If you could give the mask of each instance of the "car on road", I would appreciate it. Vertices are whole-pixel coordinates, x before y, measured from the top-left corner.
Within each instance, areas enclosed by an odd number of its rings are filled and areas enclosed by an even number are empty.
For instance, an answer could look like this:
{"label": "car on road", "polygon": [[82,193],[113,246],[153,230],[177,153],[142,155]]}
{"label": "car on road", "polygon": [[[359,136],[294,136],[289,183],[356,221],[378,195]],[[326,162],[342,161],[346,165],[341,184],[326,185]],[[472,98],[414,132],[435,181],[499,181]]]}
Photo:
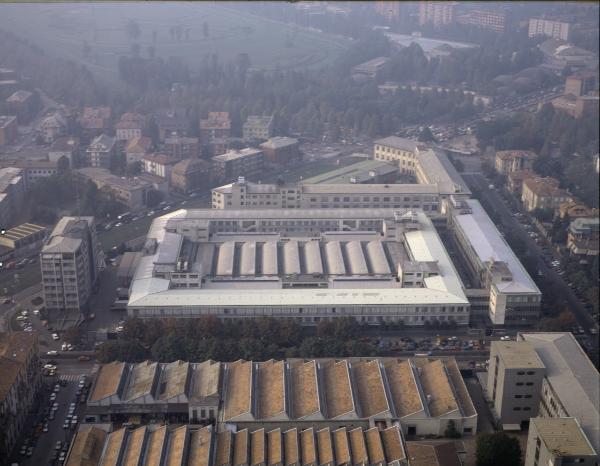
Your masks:
{"label": "car on road", "polygon": [[56,333],[52,333],[52,337],[54,341],[55,339],[55,341],[60,339],[59,335]]}
{"label": "car on road", "polygon": [[51,350],[46,353],[49,356],[58,356],[58,351],[54,350]]}
{"label": "car on road", "polygon": [[66,429],[68,429],[70,426],[70,424],[68,420],[65,420],[63,424],[63,428]]}
{"label": "car on road", "polygon": [[81,355],[83,356],[79,356],[78,360],[81,362],[83,362],[90,361],[90,357],[89,356]]}
{"label": "car on road", "polygon": [[47,433],[49,431],[49,427],[47,422],[45,423],[44,423],[42,431],[45,433]]}

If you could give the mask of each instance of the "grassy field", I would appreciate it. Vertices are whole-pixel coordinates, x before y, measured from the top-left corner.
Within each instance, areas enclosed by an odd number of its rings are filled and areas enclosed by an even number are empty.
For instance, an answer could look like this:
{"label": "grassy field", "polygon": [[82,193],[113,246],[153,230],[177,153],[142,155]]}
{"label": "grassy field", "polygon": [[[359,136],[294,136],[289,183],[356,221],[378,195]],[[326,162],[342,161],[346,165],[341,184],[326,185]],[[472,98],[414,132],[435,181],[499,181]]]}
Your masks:
{"label": "grassy field", "polygon": [[[310,31],[236,10],[235,4],[197,3],[128,3],[10,4],[0,3],[0,28],[6,29],[24,37],[48,52],[83,63],[95,74],[108,79],[117,79],[117,63],[119,56],[130,53],[132,41],[127,35],[125,27],[129,19],[135,20],[141,28],[141,35],[136,41],[141,47],[141,56],[147,56],[148,47],[154,45],[157,56],[165,58],[172,56],[182,57],[192,67],[207,54],[217,53],[221,60],[228,60],[236,57],[238,53],[248,53],[252,66],[263,69],[308,67],[326,64],[349,45],[345,40],[314,31]],[[184,34],[181,42],[171,36],[170,30],[174,25],[190,31]],[[84,40],[91,46],[90,58],[84,59],[82,53]],[[203,23],[208,24],[208,36],[204,35]],[[156,31],[156,42],[153,41],[153,31]]]}

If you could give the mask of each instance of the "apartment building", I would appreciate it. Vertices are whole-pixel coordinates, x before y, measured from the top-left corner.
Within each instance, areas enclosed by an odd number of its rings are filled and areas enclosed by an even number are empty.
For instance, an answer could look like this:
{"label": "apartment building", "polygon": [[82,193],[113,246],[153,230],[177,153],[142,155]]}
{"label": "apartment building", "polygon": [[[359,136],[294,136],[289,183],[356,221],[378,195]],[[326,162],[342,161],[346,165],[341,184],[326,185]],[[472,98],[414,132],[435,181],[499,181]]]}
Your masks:
{"label": "apartment building", "polygon": [[243,126],[243,140],[260,139],[266,140],[270,138],[273,132],[274,120],[273,116],[264,116],[250,115],[244,123]]}
{"label": "apartment building", "polygon": [[533,37],[541,35],[565,41],[569,41],[569,34],[570,24],[565,22],[549,20],[538,18],[531,18],[529,21],[528,37]]}
{"label": "apartment building", "polygon": [[109,107],[85,107],[79,118],[79,123],[81,127],[84,138],[88,141],[92,138],[96,137],[107,131],[109,131],[111,127],[112,115],[112,109]]}
{"label": "apartment building", "polygon": [[200,134],[200,140],[202,144],[209,144],[216,139],[227,138],[230,136],[231,122],[228,112],[209,112],[207,119],[201,119],[199,124]]}
{"label": "apartment building", "polygon": [[513,341],[493,341],[491,344],[487,383],[486,387],[488,399],[492,401],[495,413],[500,422],[505,430],[520,430],[528,425],[529,419],[538,415],[541,396],[542,381],[545,375],[545,366],[531,344]]}
{"label": "apartment building", "polygon": [[542,177],[536,176],[528,178],[523,181],[521,200],[524,206],[527,211],[532,211],[536,209],[547,209],[558,210],[561,204],[571,200],[571,196],[567,191],[560,189],[558,180],[550,177]]}
{"label": "apartment building", "polygon": [[374,146],[373,159],[381,161],[397,163],[402,174],[414,174],[416,170],[416,162],[418,151],[418,145],[417,141],[407,139],[394,136],[389,136],[375,141]]}
{"label": "apartment building", "polygon": [[504,150],[500,151],[496,151],[495,160],[495,168],[497,173],[505,175],[508,175],[513,172],[525,170],[533,170],[533,165],[538,156],[534,152],[525,150]]}
{"label": "apartment building", "polygon": [[142,171],[165,179],[170,181],[170,177],[173,166],[179,161],[164,154],[149,154],[142,157]]}
{"label": "apartment building", "polygon": [[152,147],[152,142],[150,138],[145,136],[131,138],[127,144],[125,148],[125,153],[126,161],[128,164],[137,162],[141,162],[142,158],[149,153]]}
{"label": "apartment building", "polygon": [[577,464],[583,466],[597,466],[598,455],[584,434],[578,421],[574,418],[553,418],[535,417],[530,420],[524,466],[563,465]]}
{"label": "apartment building", "polygon": [[572,200],[564,203],[559,206],[559,215],[561,219],[569,218],[569,219],[573,220],[577,218],[586,218],[599,217],[600,211],[598,208],[591,208],[584,203],[576,200]]}
{"label": "apartment building", "polygon": [[14,224],[14,219],[22,207],[27,187],[26,182],[25,174],[23,170],[15,167],[8,167],[6,168],[0,168],[0,221],[3,228],[7,228]]}
{"label": "apartment building", "polygon": [[18,135],[17,126],[17,120],[15,116],[0,115],[0,146],[12,144],[16,140]]}
{"label": "apartment building", "polygon": [[504,33],[505,28],[506,14],[504,11],[481,9],[471,10],[464,14],[457,17],[457,22],[463,24],[470,25],[493,31],[497,33]]}
{"label": "apartment building", "polygon": [[522,195],[522,191],[523,181],[528,178],[535,176],[537,176],[536,173],[530,170],[520,170],[518,171],[509,172],[507,178],[507,187],[510,192],[514,194],[520,199]]}
{"label": "apartment building", "polygon": [[436,26],[444,25],[452,23],[453,19],[454,9],[457,3],[450,1],[446,2],[434,1],[421,1],[419,4],[419,22],[420,26],[430,23]]}
{"label": "apartment building", "polygon": [[48,153],[48,161],[57,164],[62,157],[65,157],[69,162],[69,166],[73,168],[77,166],[79,162],[79,139],[75,137],[58,137],[52,144]]}
{"label": "apartment building", "polygon": [[34,117],[38,110],[40,104],[39,95],[30,91],[18,90],[6,99],[6,103],[10,114],[16,116],[19,124],[26,124]]}
{"label": "apartment building", "polygon": [[567,235],[567,247],[572,255],[583,256],[596,256],[599,254],[600,232],[600,220],[597,216],[593,218],[576,218],[569,224]]}
{"label": "apartment building", "polygon": [[43,118],[37,128],[37,131],[39,135],[45,143],[51,143],[57,139],[58,137],[66,135],[67,131],[67,122],[64,116],[58,111],[56,111]]}
{"label": "apartment building", "polygon": [[80,310],[86,306],[90,297],[101,267],[101,253],[96,235],[95,221],[93,217],[63,217],[57,224],[43,246],[40,256],[43,289],[45,300],[46,309],[51,312]]}
{"label": "apartment building", "polygon": [[596,90],[598,85],[598,73],[593,71],[582,71],[582,72],[569,76],[565,79],[565,94],[570,94],[576,97],[580,97],[585,95],[592,91]]}
{"label": "apartment building", "polygon": [[349,208],[416,208],[432,214],[438,213],[440,208],[440,194],[436,185],[396,184],[291,184],[287,185],[265,184],[257,184],[240,179],[236,182],[212,189],[212,209],[310,209]]}
{"label": "apartment building", "polygon": [[58,173],[57,163],[49,160],[34,160],[29,159],[25,160],[20,160],[14,163],[13,166],[22,169],[25,176],[26,187],[28,189],[40,179],[52,176]]}
{"label": "apartment building", "polygon": [[201,191],[208,191],[212,186],[213,174],[211,164],[205,160],[201,159],[184,159],[176,164],[171,171],[171,187],[175,190],[184,193],[189,193]]}
{"label": "apartment building", "polygon": [[142,136],[147,126],[147,119],[143,114],[128,112],[121,116],[119,122],[115,125],[116,139],[118,143],[125,143],[134,138]]}
{"label": "apartment building", "polygon": [[190,158],[197,158],[200,154],[200,146],[198,138],[190,137],[184,137],[177,133],[174,133],[165,138],[163,149],[164,154],[175,159],[180,160]]}
{"label": "apartment building", "polygon": [[297,139],[288,137],[272,137],[259,146],[265,154],[266,161],[280,165],[285,166],[297,163],[302,160],[302,154],[299,148],[299,142]]}
{"label": "apartment building", "polygon": [[10,333],[0,333],[0,394],[0,430],[2,434],[0,438],[0,451],[4,456],[1,460],[5,460],[16,445],[18,438],[30,425],[26,423],[30,411],[34,405],[42,384],[39,358],[38,335],[34,332],[14,332]]}
{"label": "apartment building", "polygon": [[160,142],[163,141],[173,133],[181,134],[185,134],[188,130],[190,122],[186,114],[185,110],[164,110],[158,112],[155,116],[155,121],[158,128]]}
{"label": "apartment building", "polygon": [[263,174],[264,160],[264,151],[252,148],[246,148],[239,150],[230,150],[224,154],[212,157],[212,162],[215,175],[217,179],[226,181],[236,179],[241,176],[251,178],[259,178]]}
{"label": "apartment building", "polygon": [[109,168],[111,164],[111,158],[113,158],[116,152],[116,139],[105,134],[102,134],[94,139],[86,151],[88,164],[92,167],[97,168]]}

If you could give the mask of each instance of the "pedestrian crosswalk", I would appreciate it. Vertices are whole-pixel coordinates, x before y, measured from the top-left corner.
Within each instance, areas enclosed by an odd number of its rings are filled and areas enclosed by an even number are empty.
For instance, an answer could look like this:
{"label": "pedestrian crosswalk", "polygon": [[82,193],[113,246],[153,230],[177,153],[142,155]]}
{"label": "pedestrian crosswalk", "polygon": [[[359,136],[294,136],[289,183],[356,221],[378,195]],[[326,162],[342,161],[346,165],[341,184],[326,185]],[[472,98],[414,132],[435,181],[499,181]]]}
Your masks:
{"label": "pedestrian crosswalk", "polygon": [[64,380],[68,382],[74,382],[79,380],[80,376],[81,375],[73,374],[62,374],[58,376],[59,380]]}

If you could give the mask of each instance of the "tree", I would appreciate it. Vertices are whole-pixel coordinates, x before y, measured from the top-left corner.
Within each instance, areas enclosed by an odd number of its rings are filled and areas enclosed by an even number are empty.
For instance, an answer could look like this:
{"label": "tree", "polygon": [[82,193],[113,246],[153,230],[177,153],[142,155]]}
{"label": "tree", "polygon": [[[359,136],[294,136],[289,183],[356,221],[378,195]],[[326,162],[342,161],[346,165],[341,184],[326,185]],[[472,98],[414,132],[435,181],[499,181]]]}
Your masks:
{"label": "tree", "polygon": [[478,434],[476,442],[476,466],[521,466],[522,453],[520,447],[518,439],[510,436],[503,432],[497,432],[490,434],[486,433]]}
{"label": "tree", "polygon": [[139,362],[143,361],[148,358],[148,352],[138,343],[126,340],[112,340],[104,343],[100,346],[97,355],[97,361],[101,363],[106,363],[114,361]]}
{"label": "tree", "polygon": [[163,200],[164,196],[164,194],[160,191],[153,189],[152,189],[147,192],[146,205],[149,207],[154,207],[158,205]]}
{"label": "tree", "polygon": [[64,340],[69,343],[75,345],[77,345],[81,343],[82,335],[80,328],[76,326],[73,326],[68,328],[65,332],[64,336]]}
{"label": "tree", "polygon": [[454,439],[461,438],[461,433],[457,430],[455,421],[450,419],[445,430],[444,435],[445,437]]}
{"label": "tree", "polygon": [[429,127],[425,126],[421,131],[418,137],[418,140],[422,142],[436,142],[436,140],[431,131]]}
{"label": "tree", "polygon": [[63,173],[69,169],[70,165],[69,159],[65,156],[61,156],[57,162],[57,168],[58,172]]}

